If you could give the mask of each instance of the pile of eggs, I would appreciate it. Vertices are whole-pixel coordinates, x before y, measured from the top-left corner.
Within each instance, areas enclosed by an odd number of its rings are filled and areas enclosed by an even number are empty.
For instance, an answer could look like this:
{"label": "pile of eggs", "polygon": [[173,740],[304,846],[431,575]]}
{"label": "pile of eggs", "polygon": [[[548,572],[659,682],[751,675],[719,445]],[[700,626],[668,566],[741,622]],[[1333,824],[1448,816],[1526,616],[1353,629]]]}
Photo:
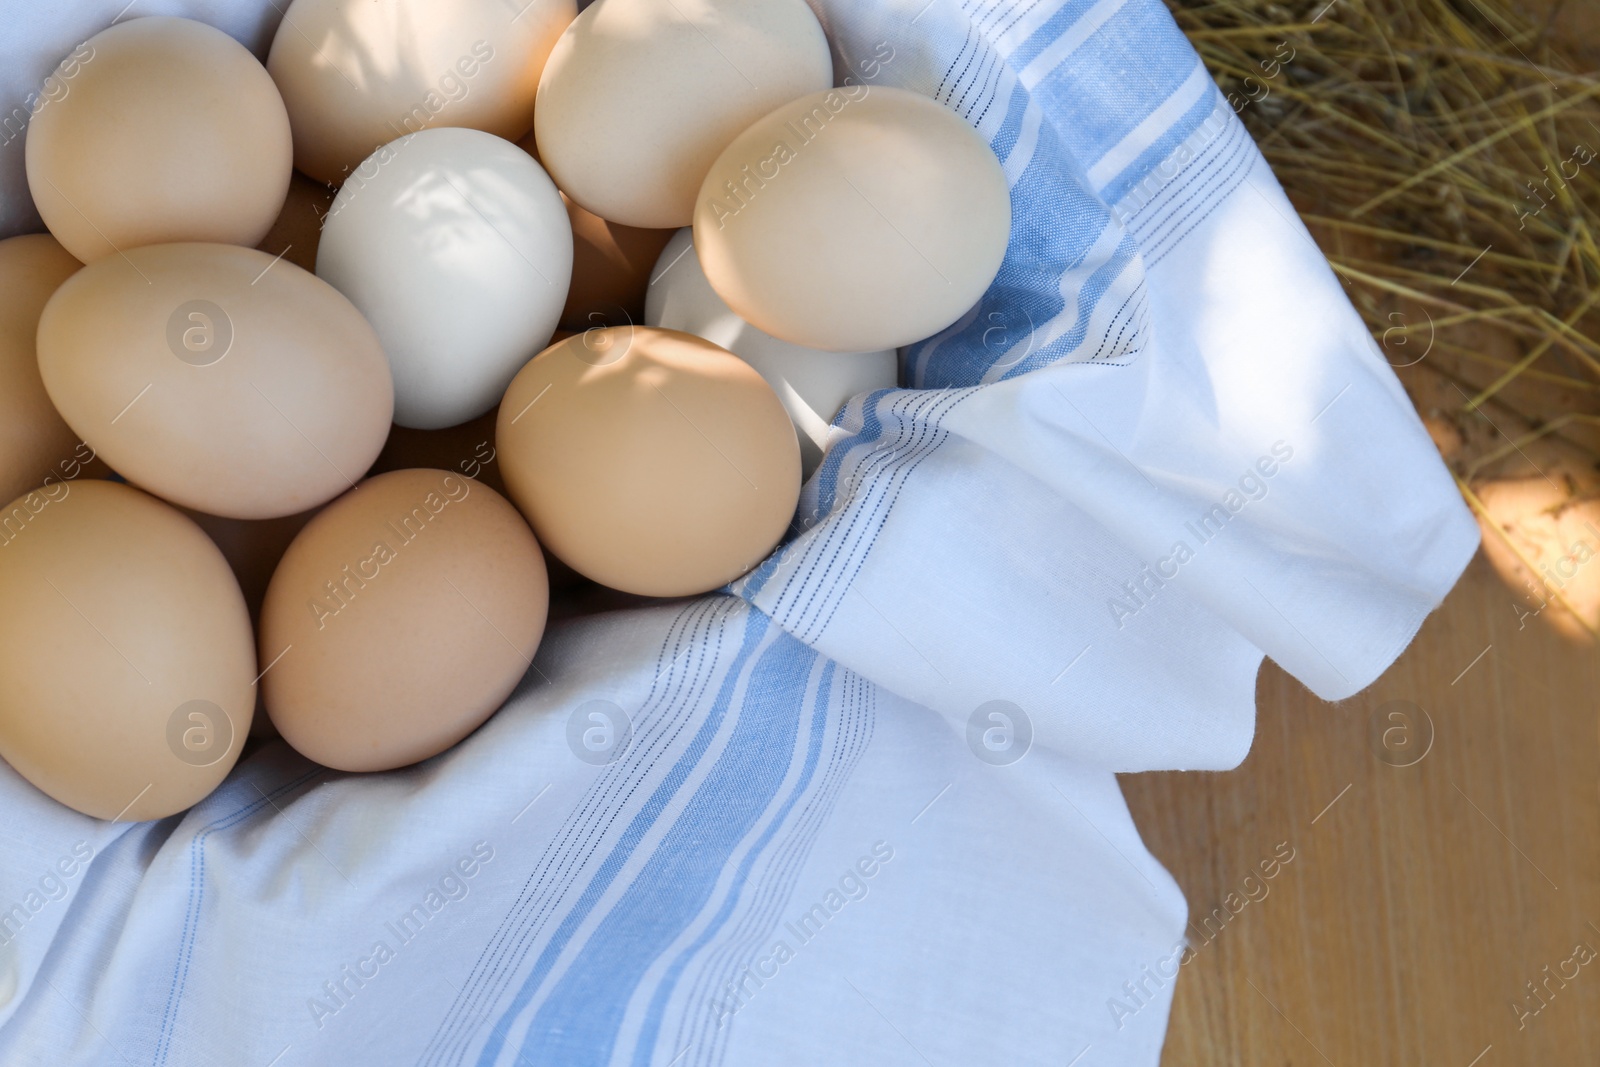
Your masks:
{"label": "pile of eggs", "polygon": [[330,767],[358,772],[403,766],[444,751],[486,720],[528,671],[546,625],[553,576],[653,598],[707,593],[747,573],[781,541],[836,411],[850,395],[894,384],[896,349],[941,331],[969,312],[998,271],[1011,226],[1007,181],[988,145],[955,113],[922,95],[878,85],[839,60],[805,0],[598,0],[579,14],[574,1],[295,0],[286,10],[265,65],[223,32],[185,18],[136,17],[95,34],[62,63],[26,134],[26,178],[48,233],[0,240],[0,498],[11,501],[0,514],[0,757],[60,803],[104,819],[151,819],[186,809],[214,789],[237,759],[259,708],[293,748]]}

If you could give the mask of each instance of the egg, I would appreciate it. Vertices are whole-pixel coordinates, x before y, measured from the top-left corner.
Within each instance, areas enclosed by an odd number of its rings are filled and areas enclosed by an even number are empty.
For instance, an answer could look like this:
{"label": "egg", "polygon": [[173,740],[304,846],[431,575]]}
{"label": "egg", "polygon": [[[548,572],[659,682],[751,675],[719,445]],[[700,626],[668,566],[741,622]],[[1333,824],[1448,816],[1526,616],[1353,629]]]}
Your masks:
{"label": "egg", "polygon": [[499,494],[465,476],[431,469],[393,471],[369,479],[319,513],[293,541],[269,584],[259,633],[265,703],[273,722],[289,744],[308,758],[343,771],[373,771],[403,766],[437,754],[465,737],[497,709],[529,669],[548,615],[548,585],[538,543],[517,511]]}
{"label": "egg", "polygon": [[571,285],[560,317],[561,325],[576,331],[601,326],[639,324],[643,319],[646,293],[655,261],[674,232],[669,229],[641,229],[607,221],[581,207],[563,196],[572,229],[574,250]]}
{"label": "egg", "polygon": [[794,513],[801,481],[796,434],[781,403],[762,377],[744,361],[704,339],[680,332],[642,327],[607,327],[578,334],[544,351],[516,375],[499,410],[495,446],[509,493],[548,549],[579,573],[617,590],[652,596],[681,596],[713,590],[752,569],[780,541]]}
{"label": "egg", "polygon": [[894,349],[865,352],[831,352],[801,347],[768,335],[737,317],[711,288],[694,251],[692,229],[679,230],[662,252],[649,287],[644,320],[647,325],[695,334],[727,349],[755,368],[775,391],[798,431],[804,477],[809,477],[821,462],[833,418],[852,396],[897,385],[898,359]]}
{"label": "egg", "polygon": [[270,76],[250,52],[226,34],[201,22],[171,17],[143,17],[119,23],[95,35],[65,60],[55,75],[68,91],[38,110],[26,132],[25,163],[29,190],[46,225],[69,253],[84,262],[151,244],[197,240],[255,246],[267,232],[283,204],[292,169],[289,118]]}
{"label": "egg", "polygon": [[541,166],[517,146],[494,135],[470,129],[440,128],[409,135],[379,149],[343,185],[325,221],[317,261],[317,275],[336,287],[360,309],[380,336],[394,376],[396,424],[417,429],[439,429],[468,421],[493,408],[517,370],[548,343],[566,298],[574,258],[571,230],[559,193]]}
{"label": "egg", "polygon": [[53,294],[38,323],[38,361],[45,388],[66,421],[118,474],[169,501],[225,518],[260,519],[296,514],[318,505],[353,485],[380,452],[392,417],[393,396],[387,363],[375,333],[354,307],[332,287],[300,268],[253,249],[217,244],[151,245],[97,261],[79,271]]}
{"label": "egg", "polygon": [[314,272],[323,219],[331,208],[336,190],[295,172],[292,177],[284,205],[269,231],[255,247],[274,256],[279,256],[305,270]]}
{"label": "egg", "polygon": [[39,316],[52,293],[82,266],[49,235],[35,234],[0,240],[0,500],[12,500],[30,488],[80,477],[95,456],[59,415],[46,392],[37,366],[36,339]]}
{"label": "egg", "polygon": [[1007,180],[990,147],[964,120],[940,103],[905,90],[855,85],[809,95],[783,105],[750,126],[728,145],[704,176],[694,214],[694,244],[710,284],[735,313],[768,334],[805,347],[837,351],[866,351],[902,347],[948,328],[976,304],[999,270],[1007,245],[1011,214]]}
{"label": "egg", "polygon": [[805,0],[598,0],[579,15],[555,43],[539,83],[534,130],[541,159],[560,188],[583,208],[613,222],[644,228],[674,228],[691,223],[700,182],[719,153],[746,127],[784,102],[832,85],[832,61],[824,32]]}
{"label": "egg", "polygon": [[379,147],[403,135],[432,127],[462,127],[482,130],[515,141],[533,124],[535,96],[541,72],[555,40],[576,15],[575,0],[456,0],[442,4],[434,0],[295,0],[286,10],[268,55],[267,68],[281,91],[293,125],[295,166],[317,180],[338,185]]}
{"label": "egg", "polygon": [[235,764],[250,726],[257,669],[250,624],[243,597],[221,553],[198,527],[172,508],[133,488],[104,480],[54,484],[13,501],[0,520],[0,757],[45,793],[80,812],[102,819],[149,820],[181,812],[206,796]]}

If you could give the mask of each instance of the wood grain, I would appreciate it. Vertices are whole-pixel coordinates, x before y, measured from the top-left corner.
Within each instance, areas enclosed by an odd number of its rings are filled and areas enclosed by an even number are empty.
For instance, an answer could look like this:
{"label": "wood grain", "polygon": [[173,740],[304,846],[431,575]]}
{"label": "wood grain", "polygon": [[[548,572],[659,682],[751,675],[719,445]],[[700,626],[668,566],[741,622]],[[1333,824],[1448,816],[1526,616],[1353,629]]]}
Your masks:
{"label": "wood grain", "polygon": [[[1497,1067],[1600,1065],[1600,957],[1581,967],[1571,961],[1579,944],[1600,953],[1600,715],[1600,656],[1564,641],[1536,618],[1528,618],[1480,557],[1403,657],[1367,692],[1335,706],[1319,700],[1269,662],[1258,679],[1258,733],[1247,761],[1234,772],[1131,775],[1122,779],[1130,806],[1151,850],[1176,877],[1191,904],[1193,955],[1181,970],[1163,1064]],[[1434,737],[1419,760],[1426,720],[1416,711],[1374,732],[1371,718],[1390,701],[1408,701],[1425,712]],[[1286,841],[1295,858],[1264,882],[1257,867]],[[1534,999],[1527,982],[1539,983],[1545,1001]]]}

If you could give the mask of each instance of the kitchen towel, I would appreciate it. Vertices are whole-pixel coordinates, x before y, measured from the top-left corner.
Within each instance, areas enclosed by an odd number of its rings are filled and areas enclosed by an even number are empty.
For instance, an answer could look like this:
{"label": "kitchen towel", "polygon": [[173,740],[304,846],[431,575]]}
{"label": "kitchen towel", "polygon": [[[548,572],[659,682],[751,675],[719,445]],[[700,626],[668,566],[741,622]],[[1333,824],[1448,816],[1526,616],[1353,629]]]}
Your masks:
{"label": "kitchen towel", "polygon": [[[1253,737],[1255,676],[1265,654],[1329,701],[1358,693],[1399,654],[1472,556],[1478,532],[1404,393],[1246,132],[1159,0],[811,0],[834,45],[837,81],[918,90],[962,114],[992,145],[1012,185],[1013,234],[999,275],[979,305],[946,332],[902,351],[901,387],[854,398],[839,415],[786,543],[751,574],[715,596],[559,622],[507,706],[462,745],[415,768],[365,777],[323,770],[273,742],[243,762],[217,792],[186,814],[142,825],[108,824],[67,812],[0,765],[0,1063],[558,1065],[1157,1064],[1185,944],[1186,902],[1139,840],[1114,774],[1236,766]],[[286,4],[251,0],[87,1],[60,8],[0,0],[0,222],[8,234],[38,228],[21,175],[26,118],[56,60],[115,19],[179,13],[214,23],[263,55]]]}

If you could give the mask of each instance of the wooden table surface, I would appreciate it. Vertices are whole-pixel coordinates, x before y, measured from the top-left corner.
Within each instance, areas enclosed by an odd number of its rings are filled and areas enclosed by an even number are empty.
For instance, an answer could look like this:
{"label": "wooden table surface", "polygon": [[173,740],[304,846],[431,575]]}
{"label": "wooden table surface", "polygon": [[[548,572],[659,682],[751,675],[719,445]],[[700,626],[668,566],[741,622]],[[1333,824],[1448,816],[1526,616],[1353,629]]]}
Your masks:
{"label": "wooden table surface", "polygon": [[[1192,958],[1180,971],[1164,1065],[1437,1065],[1447,1067],[1600,1065],[1600,954],[1600,892],[1600,653],[1570,645],[1535,618],[1524,618],[1481,554],[1402,658],[1366,692],[1336,705],[1322,702],[1269,662],[1258,677],[1258,733],[1246,762],[1234,772],[1129,775],[1122,778],[1129,804],[1151,850],[1175,876],[1190,902]],[[1285,841],[1295,854],[1270,882],[1244,882]]]}

